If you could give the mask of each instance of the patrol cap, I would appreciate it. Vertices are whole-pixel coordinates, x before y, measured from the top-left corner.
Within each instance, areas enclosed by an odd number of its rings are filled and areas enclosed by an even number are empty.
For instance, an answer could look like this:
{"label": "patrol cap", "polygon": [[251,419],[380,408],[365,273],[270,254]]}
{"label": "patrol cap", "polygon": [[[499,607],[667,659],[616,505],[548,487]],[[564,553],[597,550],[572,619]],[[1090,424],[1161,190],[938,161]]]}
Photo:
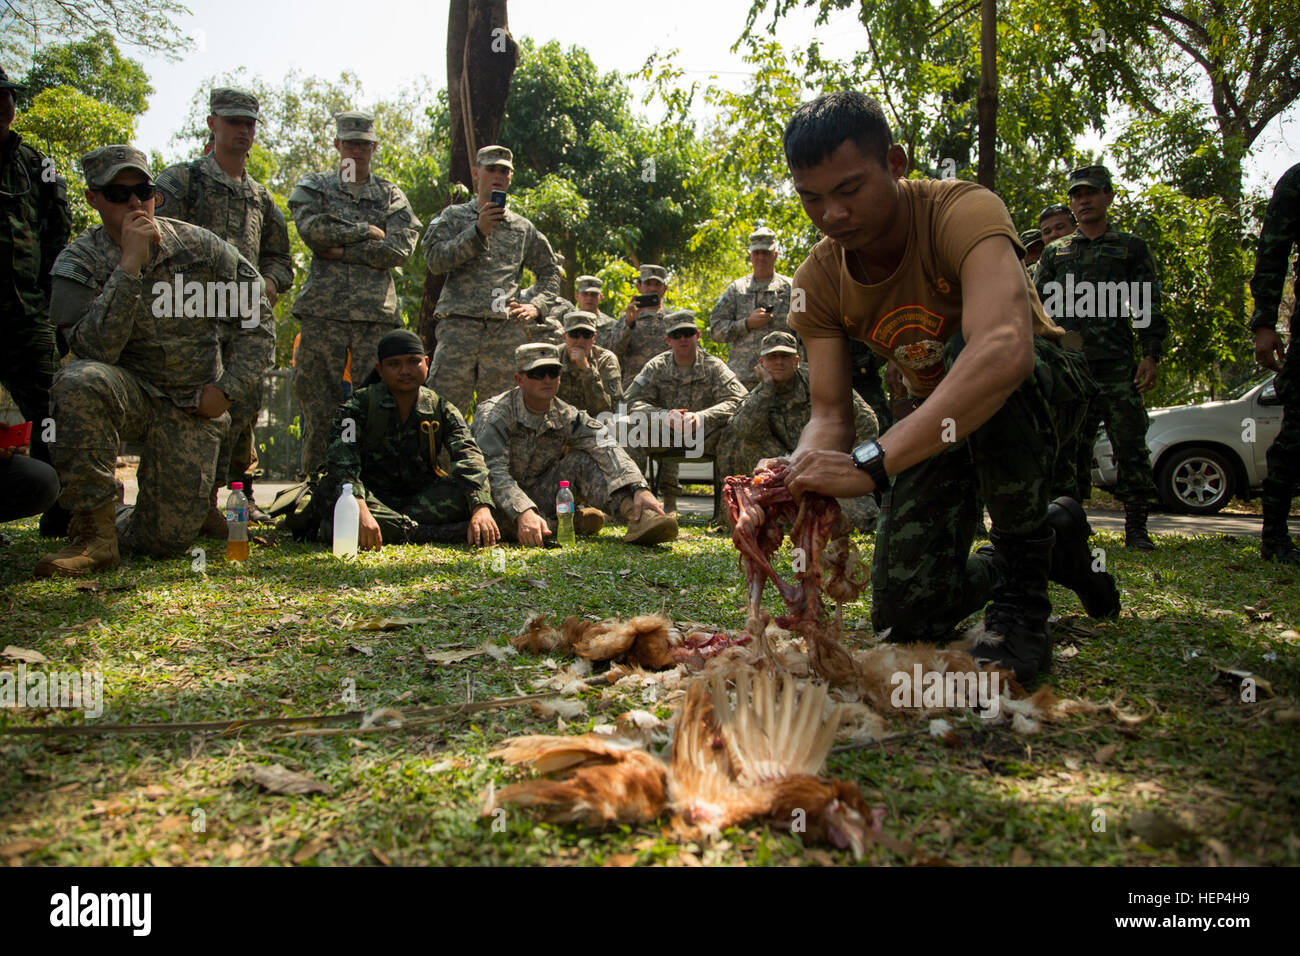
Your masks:
{"label": "patrol cap", "polygon": [[694,313],[684,310],[672,313],[666,317],[668,323],[665,333],[669,335],[680,329],[690,329],[698,332],[699,328]]}
{"label": "patrol cap", "polygon": [[499,145],[491,145],[481,148],[476,154],[476,165],[484,167],[494,165],[502,165],[509,169],[513,170],[513,154],[510,149]]}
{"label": "patrol cap", "polygon": [[27,87],[23,84],[18,83],[10,80],[6,71],[0,68],[0,90],[8,89],[13,90],[25,90]]}
{"label": "patrol cap", "polygon": [[1041,211],[1038,218],[1040,225],[1045,220],[1060,215],[1064,215],[1069,216],[1073,221],[1073,215],[1067,204],[1060,203],[1056,203],[1044,207]]}
{"label": "patrol cap", "polygon": [[643,281],[655,279],[667,285],[668,279],[666,268],[656,264],[642,264],[639,270],[639,280]]}
{"label": "patrol cap", "polygon": [[1035,244],[1043,244],[1043,237],[1042,230],[1037,228],[1031,228],[1021,232],[1019,236],[1022,245],[1028,248]]}
{"label": "patrol cap", "polygon": [[565,322],[564,329],[566,333],[579,329],[597,330],[595,322],[596,317],[592,313],[582,310],[571,310],[564,317]]}
{"label": "patrol cap", "polygon": [[374,132],[374,119],[371,114],[359,111],[347,111],[336,114],[337,138],[341,141],[352,141],[359,140],[373,142],[377,142],[377,137]]}
{"label": "patrol cap", "polygon": [[576,282],[576,291],[579,292],[601,291],[603,287],[601,280],[597,277],[592,275],[582,275],[577,277]]}
{"label": "patrol cap", "polygon": [[377,350],[379,362],[391,357],[413,354],[418,355],[427,355],[422,339],[415,333],[408,329],[394,329],[383,336],[379,341]]}
{"label": "patrol cap", "polygon": [[213,89],[210,94],[210,114],[223,117],[241,117],[255,120],[259,119],[259,103],[255,96],[247,92],[232,88],[222,87]]}
{"label": "patrol cap", "polygon": [[749,251],[774,251],[776,247],[776,234],[769,228],[765,227],[761,227],[752,232],[749,238]]}
{"label": "patrol cap", "polygon": [[141,151],[127,144],[113,144],[98,148],[82,156],[80,161],[87,185],[92,188],[100,188],[107,184],[123,169],[135,169],[141,172],[152,182],[147,159]]}
{"label": "patrol cap", "polygon": [[1090,165],[1073,170],[1069,175],[1067,186],[1067,195],[1078,186],[1089,186],[1104,191],[1112,189],[1111,174],[1105,165]]}
{"label": "patrol cap", "polygon": [[784,331],[774,331],[769,333],[762,339],[760,357],[773,353],[779,353],[798,354],[797,341],[792,334]]}
{"label": "patrol cap", "polygon": [[515,368],[517,372],[526,372],[535,368],[551,365],[557,366],[561,365],[557,347],[548,343],[530,343],[519,346],[515,349]]}

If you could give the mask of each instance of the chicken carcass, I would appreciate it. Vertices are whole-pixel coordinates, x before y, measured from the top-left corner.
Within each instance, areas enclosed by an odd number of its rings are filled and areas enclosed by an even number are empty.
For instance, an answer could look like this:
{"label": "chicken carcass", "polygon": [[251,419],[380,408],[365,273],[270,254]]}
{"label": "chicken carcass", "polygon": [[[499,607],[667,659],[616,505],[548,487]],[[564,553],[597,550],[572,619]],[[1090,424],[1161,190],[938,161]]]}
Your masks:
{"label": "chicken carcass", "polygon": [[[835,685],[854,685],[858,680],[852,659],[836,639],[840,629],[842,604],[857,598],[868,582],[849,537],[849,527],[835,498],[815,493],[805,493],[797,504],[784,484],[788,466],[760,467],[753,476],[731,476],[726,479],[724,494],[733,522],[732,540],[740,554],[740,564],[746,578],[749,600],[747,630],[760,639],[769,621],[761,606],[762,593],[769,577],[778,589],[789,611],[776,619],[778,625],[805,636],[813,669]],[[787,526],[795,552],[795,584],[784,581],[771,565],[771,557],[784,541]],[[834,624],[829,621],[821,596],[824,589],[837,604]]]}
{"label": "chicken carcass", "polygon": [[490,817],[500,804],[543,807],[548,820],[596,826],[648,822],[668,813],[686,834],[715,835],[730,826],[757,821],[803,833],[805,838],[849,849],[860,859],[867,841],[879,838],[870,828],[871,815],[855,783],[818,777],[844,714],[840,707],[830,708],[826,685],[799,684],[788,674],[776,678],[769,669],[745,669],[735,673],[734,704],[722,677],[691,682],[677,720],[670,755],[666,762],[631,742],[593,734],[570,737],[526,737],[510,740],[491,754],[515,765],[527,765],[540,772],[565,774],[561,779],[523,781],[491,794],[480,815]]}

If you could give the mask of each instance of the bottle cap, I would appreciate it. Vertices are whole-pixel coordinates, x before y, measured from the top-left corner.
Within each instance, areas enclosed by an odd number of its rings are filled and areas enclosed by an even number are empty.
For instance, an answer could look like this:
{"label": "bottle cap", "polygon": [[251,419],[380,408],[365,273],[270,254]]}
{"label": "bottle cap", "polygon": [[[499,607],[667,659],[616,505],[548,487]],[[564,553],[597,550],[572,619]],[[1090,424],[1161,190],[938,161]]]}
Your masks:
{"label": "bottle cap", "polygon": [[352,495],[352,483],[344,483],[341,488],[341,497],[343,496]]}
{"label": "bottle cap", "polygon": [[564,480],[560,482],[560,488],[568,488],[570,485],[569,481]]}
{"label": "bottle cap", "polygon": [[242,490],[244,486],[242,482],[232,482],[230,486],[232,490]]}

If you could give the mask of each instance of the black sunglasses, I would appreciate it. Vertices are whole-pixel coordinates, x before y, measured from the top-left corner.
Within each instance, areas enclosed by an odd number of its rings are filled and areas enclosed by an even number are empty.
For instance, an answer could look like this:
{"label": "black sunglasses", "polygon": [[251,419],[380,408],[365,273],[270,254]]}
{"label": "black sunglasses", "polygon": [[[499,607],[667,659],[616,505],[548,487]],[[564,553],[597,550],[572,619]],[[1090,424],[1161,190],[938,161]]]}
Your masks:
{"label": "black sunglasses", "polygon": [[549,365],[527,370],[524,374],[529,378],[535,380],[558,378],[561,373],[560,366]]}
{"label": "black sunglasses", "polygon": [[93,191],[99,192],[110,202],[117,204],[128,202],[132,194],[144,202],[154,198],[158,191],[158,187],[152,183],[141,183],[131,186],[116,184],[110,184],[100,187],[93,187]]}
{"label": "black sunglasses", "polygon": [[584,339],[590,339],[596,334],[595,331],[588,329],[573,329],[575,330],[566,331],[565,335],[572,337]]}
{"label": "black sunglasses", "polygon": [[679,329],[668,333],[668,337],[675,340],[694,336],[698,333],[698,329],[693,329],[689,330],[685,329]]}
{"label": "black sunglasses", "polygon": [[1073,216],[1067,205],[1059,203],[1044,207],[1040,214],[1039,219],[1040,223],[1046,219],[1058,215],[1063,215]]}

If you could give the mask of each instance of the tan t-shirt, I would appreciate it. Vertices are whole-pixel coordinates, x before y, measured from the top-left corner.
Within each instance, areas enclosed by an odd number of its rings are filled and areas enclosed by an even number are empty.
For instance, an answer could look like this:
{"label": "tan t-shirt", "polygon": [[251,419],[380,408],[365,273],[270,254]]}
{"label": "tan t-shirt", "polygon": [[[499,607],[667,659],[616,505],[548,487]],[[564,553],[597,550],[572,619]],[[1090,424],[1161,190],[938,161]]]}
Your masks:
{"label": "tan t-shirt", "polygon": [[[991,236],[1005,235],[1023,259],[1024,252],[1003,201],[991,191],[964,180],[899,180],[911,213],[908,241],[902,261],[892,275],[878,283],[864,284],[855,280],[846,268],[844,247],[828,237],[817,243],[794,276],[790,325],[804,338],[852,336],[864,342],[874,351],[896,362],[913,396],[930,395],[944,376],[943,345],[961,326],[961,269],[965,258],[978,243]],[[1064,331],[1049,320],[1027,275],[1023,277],[1033,310],[1034,331],[1057,342]],[[799,290],[803,290],[803,309],[799,310]]]}

